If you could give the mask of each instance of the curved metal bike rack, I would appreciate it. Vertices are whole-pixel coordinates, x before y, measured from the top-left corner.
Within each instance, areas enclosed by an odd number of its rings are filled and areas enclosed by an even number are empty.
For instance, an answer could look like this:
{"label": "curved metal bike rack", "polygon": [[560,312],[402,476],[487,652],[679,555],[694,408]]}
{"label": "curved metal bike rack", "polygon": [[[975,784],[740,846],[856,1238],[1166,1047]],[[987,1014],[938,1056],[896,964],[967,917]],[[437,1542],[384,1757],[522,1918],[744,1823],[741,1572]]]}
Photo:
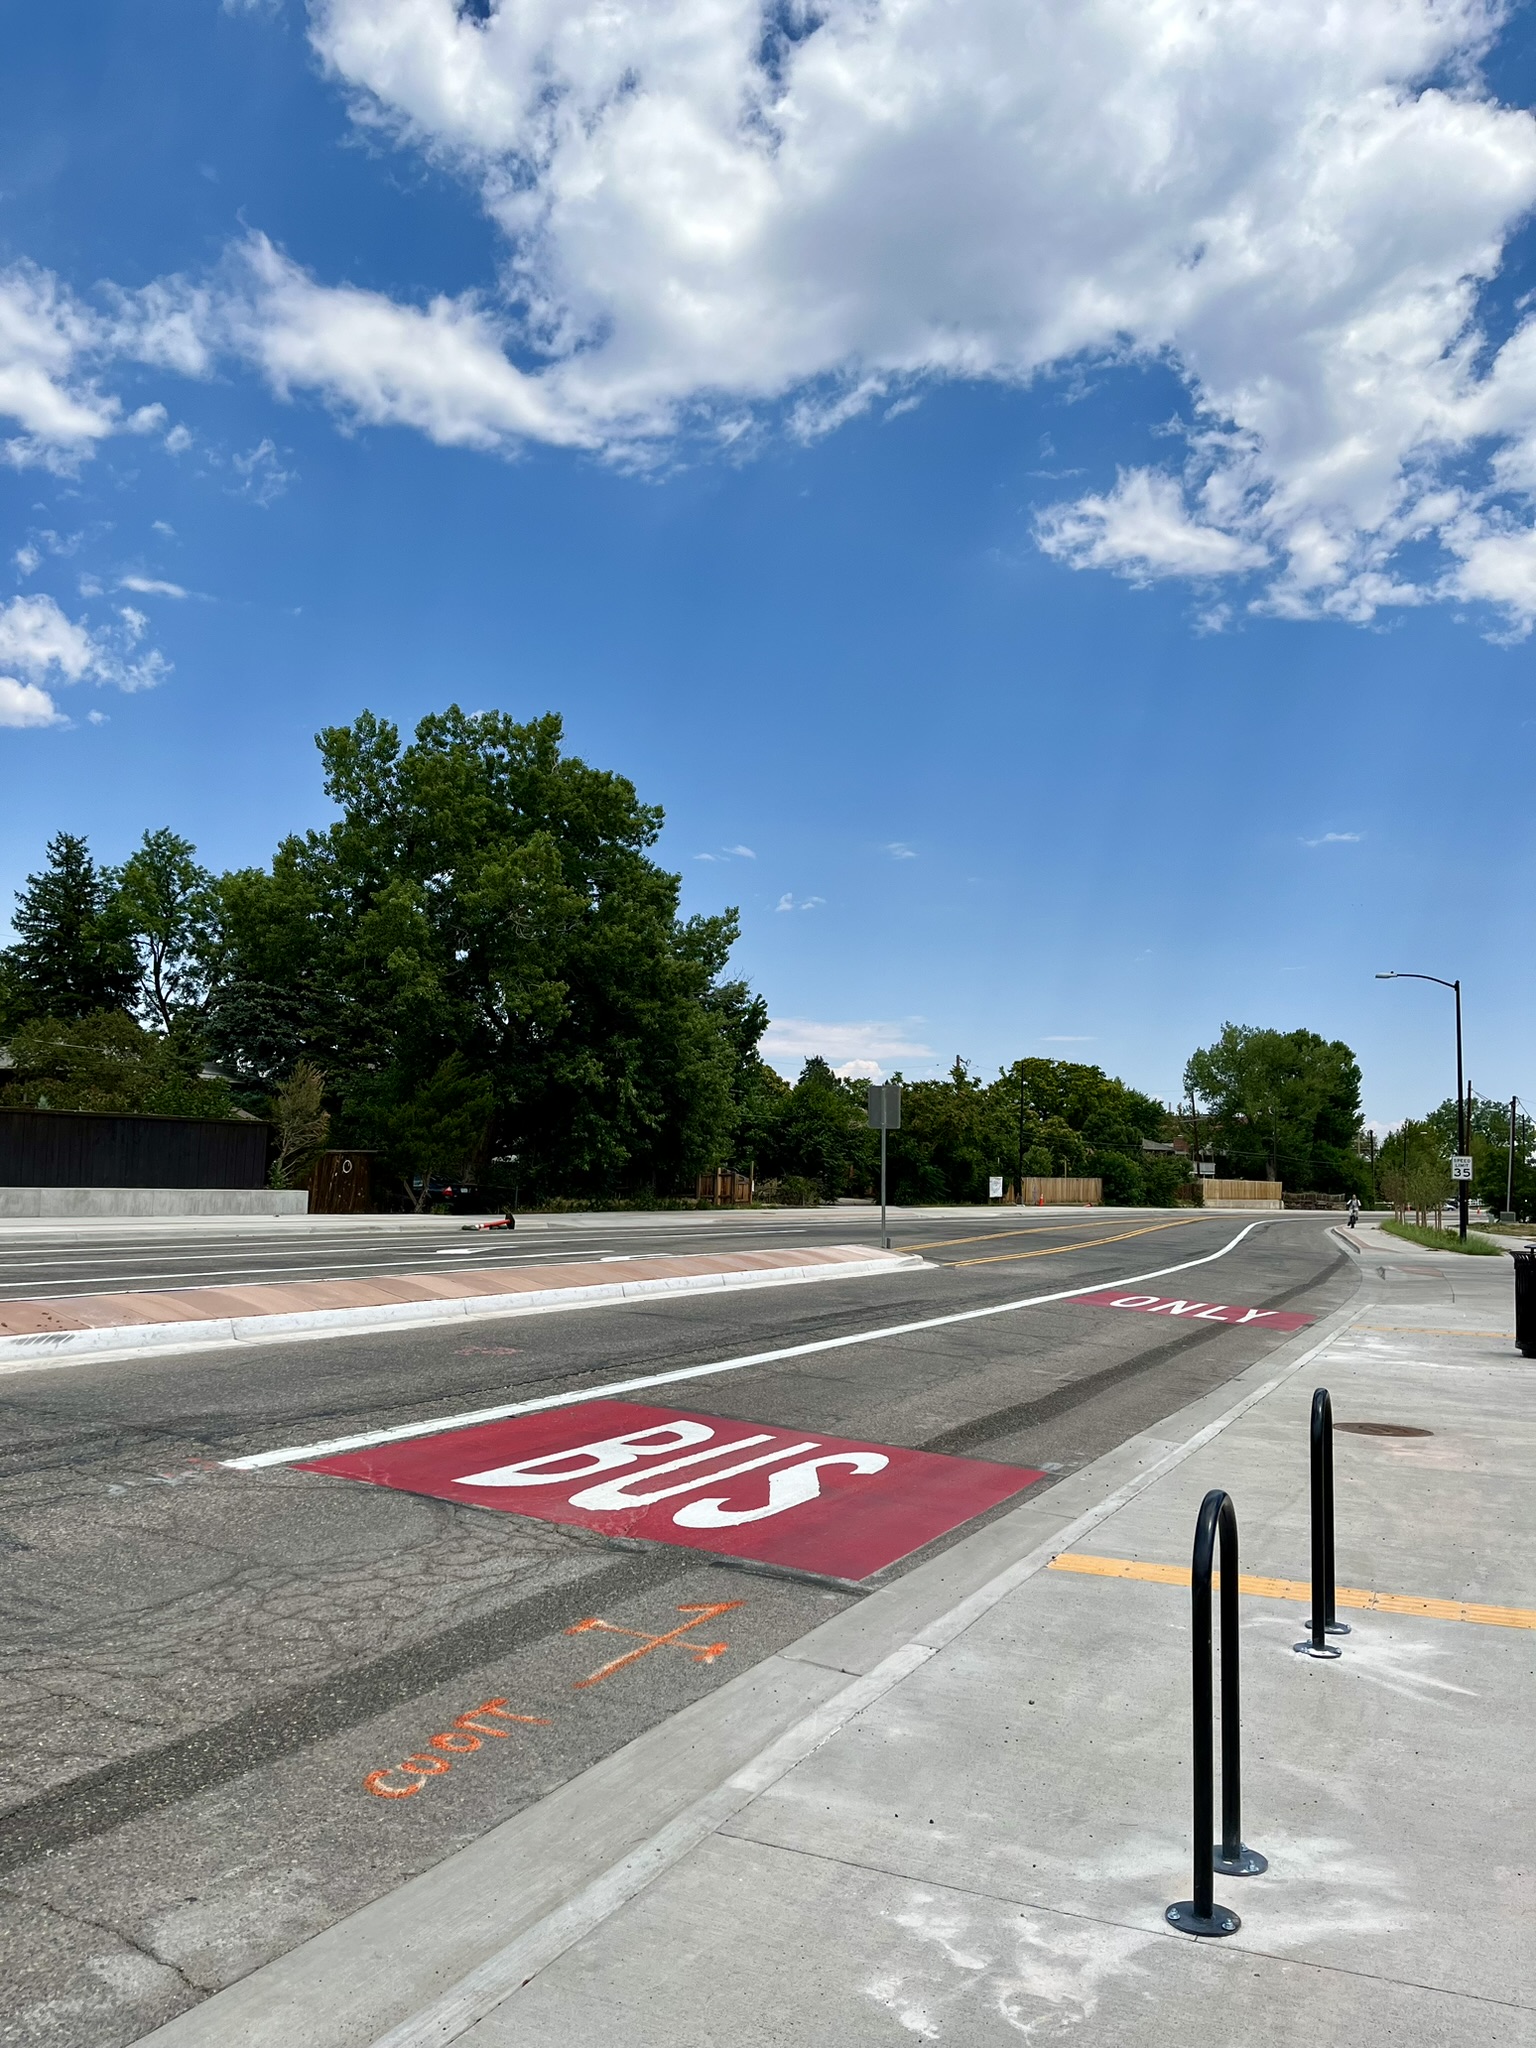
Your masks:
{"label": "curved metal bike rack", "polygon": [[[1239,1634],[1239,1555],[1237,1519],[1231,1498],[1223,1489],[1212,1489],[1205,1497],[1197,1517],[1192,1562],[1193,1792],[1193,1898],[1169,1905],[1164,1916],[1175,1929],[1202,1937],[1234,1934],[1242,1924],[1237,1913],[1214,1902],[1214,1873],[1248,1877],[1267,1870],[1267,1859],[1241,1842]],[[1221,1585],[1222,1838],[1214,1844],[1214,1706],[1212,1676],[1212,1578],[1218,1530],[1220,1538]]]}
{"label": "curved metal bike rack", "polygon": [[1341,1649],[1325,1641],[1328,1635],[1349,1635],[1350,1627],[1337,1621],[1335,1614],[1335,1560],[1333,1458],[1333,1427],[1329,1390],[1320,1387],[1314,1391],[1310,1427],[1310,1493],[1312,1614],[1308,1623],[1310,1638],[1293,1646],[1298,1654],[1329,1661],[1341,1657]]}

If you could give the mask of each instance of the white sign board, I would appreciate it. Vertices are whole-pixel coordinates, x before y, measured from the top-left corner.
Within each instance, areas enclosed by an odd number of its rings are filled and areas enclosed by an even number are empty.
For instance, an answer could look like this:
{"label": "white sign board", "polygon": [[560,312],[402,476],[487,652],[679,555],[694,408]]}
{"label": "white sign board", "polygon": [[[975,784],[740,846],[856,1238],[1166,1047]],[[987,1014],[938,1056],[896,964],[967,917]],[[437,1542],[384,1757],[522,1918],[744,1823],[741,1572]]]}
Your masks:
{"label": "white sign board", "polygon": [[1473,1161],[1470,1156],[1460,1155],[1453,1155],[1451,1159],[1451,1176],[1454,1181],[1462,1182],[1473,1180]]}
{"label": "white sign board", "polygon": [[1002,1176],[990,1176],[989,1181],[989,1200],[998,1200],[1002,1198],[1004,1184]]}
{"label": "white sign board", "polygon": [[1215,1177],[1216,1169],[1214,1162],[1204,1161],[1198,1161],[1196,1170],[1199,1177]]}

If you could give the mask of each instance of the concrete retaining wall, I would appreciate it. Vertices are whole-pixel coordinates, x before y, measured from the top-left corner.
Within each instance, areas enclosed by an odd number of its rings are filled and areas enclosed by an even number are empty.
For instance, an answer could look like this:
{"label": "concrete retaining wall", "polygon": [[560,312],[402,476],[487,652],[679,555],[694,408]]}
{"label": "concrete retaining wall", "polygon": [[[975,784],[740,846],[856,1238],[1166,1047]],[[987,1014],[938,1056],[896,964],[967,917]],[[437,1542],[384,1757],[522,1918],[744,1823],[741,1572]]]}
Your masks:
{"label": "concrete retaining wall", "polygon": [[181,1189],[18,1187],[0,1186],[0,1218],[140,1218],[228,1216],[296,1216],[308,1213],[308,1192],[215,1188]]}

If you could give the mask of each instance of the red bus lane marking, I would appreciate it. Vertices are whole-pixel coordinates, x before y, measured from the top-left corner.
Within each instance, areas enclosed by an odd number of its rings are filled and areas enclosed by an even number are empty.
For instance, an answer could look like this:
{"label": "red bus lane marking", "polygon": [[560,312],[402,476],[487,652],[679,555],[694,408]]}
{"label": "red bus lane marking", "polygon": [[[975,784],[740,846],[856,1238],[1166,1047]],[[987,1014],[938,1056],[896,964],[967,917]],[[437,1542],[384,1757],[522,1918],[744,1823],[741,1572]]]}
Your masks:
{"label": "red bus lane marking", "polygon": [[[487,1701],[455,1717],[450,1730],[430,1737],[430,1749],[455,1755],[469,1754],[482,1748],[481,1736],[510,1740],[510,1731],[480,1717],[495,1716],[510,1722],[531,1725],[552,1725],[546,1717],[507,1713],[505,1696]],[[419,1752],[404,1759],[400,1765],[370,1772],[363,1780],[364,1788],[377,1797],[393,1800],[413,1797],[428,1779],[445,1774],[452,1768],[446,1756]],[[385,1783],[394,1774],[416,1779],[402,1786]]]}
{"label": "red bus lane marking", "polygon": [[612,1400],[595,1401],[305,1461],[302,1468],[625,1538],[696,1548],[859,1581],[1031,1486],[1043,1475],[1036,1470]]}
{"label": "red bus lane marking", "polygon": [[1310,1325],[1316,1319],[1309,1315],[1280,1310],[1259,1309],[1181,1298],[1169,1298],[1115,1289],[1105,1290],[1075,1297],[1077,1305],[1100,1306],[1166,1316],[1222,1323],[1233,1327],[1256,1326],[1279,1331],[1293,1331]]}
{"label": "red bus lane marking", "polygon": [[600,1683],[618,1671],[664,1647],[671,1646],[690,1654],[697,1665],[710,1665],[729,1650],[729,1644],[724,1641],[706,1644],[682,1639],[707,1620],[743,1607],[743,1600],[709,1604],[679,1606],[677,1612],[695,1617],[669,1633],[655,1634],[615,1624],[599,1618],[586,1618],[564,1632],[572,1636],[596,1630],[628,1636],[638,1640],[642,1646],[613,1660],[574,1685],[572,1690],[581,1690]]}

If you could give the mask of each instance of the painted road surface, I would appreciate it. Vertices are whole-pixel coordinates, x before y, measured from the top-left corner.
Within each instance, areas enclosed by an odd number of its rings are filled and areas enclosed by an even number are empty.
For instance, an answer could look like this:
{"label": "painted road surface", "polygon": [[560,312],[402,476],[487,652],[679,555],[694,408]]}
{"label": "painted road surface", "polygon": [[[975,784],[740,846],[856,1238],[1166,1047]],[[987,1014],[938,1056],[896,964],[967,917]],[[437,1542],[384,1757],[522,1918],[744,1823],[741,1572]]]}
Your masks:
{"label": "painted road surface", "polygon": [[1247,1307],[1178,1297],[1109,1289],[1075,1297],[1079,1306],[1099,1306],[1168,1316],[1172,1319],[1190,1318],[1200,1321],[1222,1323],[1237,1327],[1261,1324],[1270,1329],[1285,1332],[1304,1328],[1314,1320],[1313,1316],[1284,1310]]}
{"label": "painted road surface", "polygon": [[[905,1572],[1239,1373],[1287,1341],[1275,1317],[1234,1324],[1193,1314],[1082,1312],[1062,1291],[1145,1295],[1322,1315],[1348,1297],[1354,1278],[1321,1219],[1164,1213],[1023,1216],[995,1211],[940,1218],[893,1212],[893,1237],[925,1262],[883,1280],[652,1299],[595,1311],[14,1373],[0,1387],[0,1944],[0,2041],[30,2048],[125,2048],[167,2019],[452,1854]],[[569,1481],[555,1499],[621,1481],[642,1516],[720,1500],[731,1514],[769,1506],[771,1473],[838,1451],[890,1460],[878,1471],[819,1466],[816,1499],[761,1519],[638,1543],[616,1532],[630,1510],[598,1507],[588,1521],[498,1510],[495,1489],[458,1483],[558,1448],[596,1444],[660,1421],[716,1434]],[[873,1557],[818,1547],[812,1571],[724,1549],[722,1539],[786,1536],[835,1504],[851,1543],[866,1538],[857,1503],[958,1468],[966,1480],[945,1515],[886,1537],[893,1560],[852,1584]],[[229,1461],[293,1448],[296,1461],[385,1452],[394,1457],[449,1439],[448,1488],[374,1482],[286,1462],[235,1470]],[[702,1473],[802,1443],[811,1450],[659,1502],[633,1496],[691,1478],[656,1466],[706,1450]],[[496,1436],[493,1449],[460,1463],[473,1429],[586,1415],[578,1437]],[[849,1240],[851,1210],[794,1222],[799,1243]],[[662,1216],[614,1229],[613,1251],[662,1247]],[[784,1217],[731,1222],[747,1241],[783,1242]],[[568,1241],[572,1255],[603,1242],[597,1222]],[[619,1407],[619,1421],[591,1424],[597,1400]]]}
{"label": "painted road surface", "polygon": [[1033,1485],[1041,1471],[673,1410],[598,1400],[579,1406],[306,1463],[307,1469],[626,1538],[683,1546],[850,1581],[862,1580]]}

